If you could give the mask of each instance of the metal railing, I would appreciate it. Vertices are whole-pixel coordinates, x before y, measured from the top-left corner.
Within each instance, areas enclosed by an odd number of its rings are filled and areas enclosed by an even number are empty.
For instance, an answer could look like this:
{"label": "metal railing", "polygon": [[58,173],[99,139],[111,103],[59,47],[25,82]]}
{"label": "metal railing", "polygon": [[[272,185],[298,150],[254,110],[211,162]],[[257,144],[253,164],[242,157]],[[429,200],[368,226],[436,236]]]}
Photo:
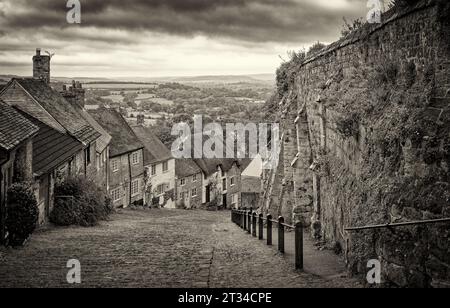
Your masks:
{"label": "metal railing", "polygon": [[415,221],[396,223],[392,223],[376,225],[370,225],[358,227],[351,227],[343,229],[346,231],[358,231],[365,230],[378,229],[389,228],[400,227],[418,225],[434,224],[443,223],[448,223],[450,222],[450,218],[443,218],[441,219],[421,220]]}
{"label": "metal railing", "polygon": [[295,268],[301,270],[304,268],[303,248],[303,226],[300,222],[293,226],[285,223],[285,219],[281,216],[275,221],[270,214],[265,217],[262,213],[258,215],[251,207],[249,210],[232,210],[231,215],[231,220],[249,234],[250,234],[254,237],[258,237],[259,240],[264,240],[264,222],[266,222],[266,242],[268,246],[272,246],[273,223],[278,226],[278,251],[283,254],[285,253],[285,229],[290,229],[295,231],[294,242],[295,240]]}

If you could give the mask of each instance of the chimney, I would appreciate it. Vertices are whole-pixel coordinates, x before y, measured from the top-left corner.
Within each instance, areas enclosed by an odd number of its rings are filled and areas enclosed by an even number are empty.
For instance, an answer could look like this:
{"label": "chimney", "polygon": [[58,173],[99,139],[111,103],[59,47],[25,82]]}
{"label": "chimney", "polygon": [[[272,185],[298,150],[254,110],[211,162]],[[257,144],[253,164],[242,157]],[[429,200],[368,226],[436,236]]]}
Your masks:
{"label": "chimney", "polygon": [[33,58],[33,78],[40,79],[44,81],[48,84],[50,83],[50,56],[45,56],[41,55],[41,50],[42,49],[38,48],[36,50],[36,54]]}
{"label": "chimney", "polygon": [[85,104],[85,91],[82,87],[81,83],[77,81],[72,81],[72,85],[68,88],[65,84],[61,93],[64,98],[70,103],[79,105],[79,106],[84,108]]}

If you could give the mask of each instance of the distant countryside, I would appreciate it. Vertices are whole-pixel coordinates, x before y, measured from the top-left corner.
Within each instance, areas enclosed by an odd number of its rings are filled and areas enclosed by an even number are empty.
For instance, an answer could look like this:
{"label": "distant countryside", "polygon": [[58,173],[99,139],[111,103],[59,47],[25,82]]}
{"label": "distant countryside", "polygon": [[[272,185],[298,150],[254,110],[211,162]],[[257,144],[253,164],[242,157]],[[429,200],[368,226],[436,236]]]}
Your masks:
{"label": "distant countryside", "polygon": [[159,138],[169,147],[175,138],[171,134],[172,124],[183,122],[192,123],[194,115],[202,115],[205,123],[216,121],[220,123],[245,123],[250,121],[255,122],[267,122],[271,117],[265,110],[266,103],[274,94],[274,81],[269,78],[259,79],[236,77],[236,80],[227,75],[223,80],[216,77],[191,80],[180,82],[175,81],[143,83],[133,82],[88,82],[83,85],[86,90],[86,109],[95,109],[101,106],[116,108],[120,107],[121,113],[130,124],[137,124],[138,120],[146,126],[153,128]]}

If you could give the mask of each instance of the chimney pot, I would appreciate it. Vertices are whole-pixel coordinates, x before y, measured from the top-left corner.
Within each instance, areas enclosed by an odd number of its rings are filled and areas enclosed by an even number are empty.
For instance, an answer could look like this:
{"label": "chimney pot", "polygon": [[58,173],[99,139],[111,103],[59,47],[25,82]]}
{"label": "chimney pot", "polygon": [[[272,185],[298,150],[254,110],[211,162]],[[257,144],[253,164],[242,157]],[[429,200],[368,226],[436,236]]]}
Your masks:
{"label": "chimney pot", "polygon": [[37,48],[36,51],[36,55],[39,56],[41,55],[41,48]]}

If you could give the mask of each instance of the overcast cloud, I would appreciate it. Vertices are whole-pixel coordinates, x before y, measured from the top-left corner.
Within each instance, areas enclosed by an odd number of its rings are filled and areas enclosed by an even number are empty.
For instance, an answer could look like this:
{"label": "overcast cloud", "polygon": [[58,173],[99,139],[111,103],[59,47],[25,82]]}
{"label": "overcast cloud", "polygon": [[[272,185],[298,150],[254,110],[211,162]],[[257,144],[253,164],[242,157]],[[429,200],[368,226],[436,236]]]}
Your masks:
{"label": "overcast cloud", "polygon": [[30,74],[30,58],[37,46],[55,53],[52,70],[54,76],[119,77],[140,76],[145,77],[179,75],[273,73],[280,61],[277,55],[284,55],[287,50],[307,47],[317,40],[328,43],[338,39],[343,16],[350,19],[365,16],[367,0],[82,0],[82,25],[71,25],[66,23],[66,0],[0,0],[0,74]]}

